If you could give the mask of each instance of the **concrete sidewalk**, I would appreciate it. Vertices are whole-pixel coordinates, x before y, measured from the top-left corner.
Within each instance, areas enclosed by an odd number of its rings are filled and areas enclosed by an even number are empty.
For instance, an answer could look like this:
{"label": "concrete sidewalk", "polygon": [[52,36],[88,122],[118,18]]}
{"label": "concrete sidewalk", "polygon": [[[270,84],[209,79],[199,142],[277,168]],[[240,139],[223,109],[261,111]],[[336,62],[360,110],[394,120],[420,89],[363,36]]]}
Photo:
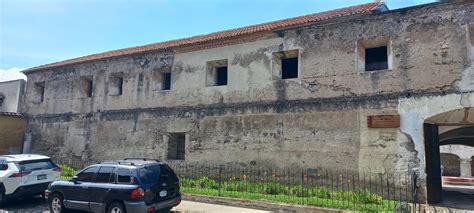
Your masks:
{"label": "concrete sidewalk", "polygon": [[204,203],[199,202],[187,201],[183,200],[180,205],[174,208],[171,212],[178,213],[223,213],[221,212],[230,213],[271,213],[271,211],[266,211],[253,209],[234,207],[219,205]]}

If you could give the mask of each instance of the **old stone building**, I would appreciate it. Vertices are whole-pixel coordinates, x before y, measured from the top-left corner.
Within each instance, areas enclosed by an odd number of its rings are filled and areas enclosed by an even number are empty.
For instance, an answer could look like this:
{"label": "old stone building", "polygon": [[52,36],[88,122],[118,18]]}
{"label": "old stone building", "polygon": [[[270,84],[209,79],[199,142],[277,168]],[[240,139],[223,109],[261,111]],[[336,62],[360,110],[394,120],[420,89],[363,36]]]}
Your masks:
{"label": "old stone building", "polygon": [[[96,54],[32,68],[24,71],[28,79],[24,111],[28,116],[31,139],[31,152],[43,153],[58,157],[85,159],[113,159],[134,156],[143,156],[169,160],[255,166],[326,168],[384,173],[413,171],[420,175],[420,183],[425,195],[440,189],[439,147],[443,126],[471,128],[474,120],[474,67],[474,3],[469,0],[430,4],[390,11],[383,3],[372,3],[199,36]],[[444,140],[444,144],[469,143],[465,136],[459,136],[455,140],[451,137]]]}
{"label": "old stone building", "polygon": [[19,112],[20,108],[23,103],[23,98],[25,91],[25,86],[26,82],[22,79],[17,79],[19,80],[16,80],[0,82],[0,112]]}
{"label": "old stone building", "polygon": [[23,145],[23,140],[26,124],[26,120],[21,114],[17,113],[20,109],[23,104],[25,89],[26,80],[20,79],[16,80],[0,82],[0,154],[13,154],[22,153]]}

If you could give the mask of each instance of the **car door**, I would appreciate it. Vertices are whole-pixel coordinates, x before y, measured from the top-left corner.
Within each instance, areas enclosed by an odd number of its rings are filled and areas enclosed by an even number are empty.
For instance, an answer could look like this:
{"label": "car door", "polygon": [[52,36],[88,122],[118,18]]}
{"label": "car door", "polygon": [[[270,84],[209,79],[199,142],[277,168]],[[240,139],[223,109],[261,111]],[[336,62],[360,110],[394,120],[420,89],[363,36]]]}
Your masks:
{"label": "car door", "polygon": [[115,166],[100,166],[98,171],[94,182],[90,183],[89,187],[90,193],[95,196],[89,196],[89,207],[91,211],[96,211],[104,208],[107,201],[109,196],[111,196],[112,190],[115,186],[115,177],[114,172]]}
{"label": "car door", "polygon": [[91,193],[90,184],[95,181],[95,178],[99,168],[98,166],[92,166],[83,170],[77,174],[77,181],[65,190],[64,188],[64,193],[65,199],[64,203],[67,209],[68,208],[84,210],[89,211],[89,201],[90,197],[94,197],[95,195]]}

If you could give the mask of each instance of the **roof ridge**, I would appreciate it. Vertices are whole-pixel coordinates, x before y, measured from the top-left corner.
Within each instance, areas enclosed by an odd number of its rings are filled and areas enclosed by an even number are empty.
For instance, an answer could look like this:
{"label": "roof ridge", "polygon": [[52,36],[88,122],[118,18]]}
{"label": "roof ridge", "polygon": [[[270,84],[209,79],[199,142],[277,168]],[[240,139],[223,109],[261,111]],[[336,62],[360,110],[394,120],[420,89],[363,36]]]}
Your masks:
{"label": "roof ridge", "polygon": [[266,32],[277,29],[303,24],[325,20],[333,18],[357,14],[371,12],[375,10],[381,6],[386,5],[382,2],[372,2],[370,3],[362,4],[319,12],[300,16],[287,18],[268,22],[219,31],[182,38],[164,41],[148,44],[124,48],[102,52],[51,63],[30,68],[23,71],[21,71],[27,74],[36,71],[62,66],[109,58],[139,53],[156,50],[164,50],[183,46],[224,39],[232,38],[245,35],[249,35],[261,32]]}

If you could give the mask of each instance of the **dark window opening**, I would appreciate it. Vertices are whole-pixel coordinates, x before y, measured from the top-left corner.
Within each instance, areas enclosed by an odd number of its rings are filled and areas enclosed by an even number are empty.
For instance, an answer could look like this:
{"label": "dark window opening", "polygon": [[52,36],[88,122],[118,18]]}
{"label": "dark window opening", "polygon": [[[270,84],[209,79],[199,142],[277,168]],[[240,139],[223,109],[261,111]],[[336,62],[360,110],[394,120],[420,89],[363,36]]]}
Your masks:
{"label": "dark window opening", "polygon": [[226,67],[219,67],[217,68],[216,69],[216,85],[219,86],[223,85],[227,85],[228,73],[228,68]]}
{"label": "dark window opening", "polygon": [[43,102],[44,100],[44,96],[45,90],[44,86],[41,86],[40,91],[40,102]]}
{"label": "dark window opening", "polygon": [[297,57],[295,58],[285,58],[281,59],[282,73],[282,79],[285,79],[298,78],[298,59]]}
{"label": "dark window opening", "polygon": [[163,83],[162,90],[170,90],[171,88],[171,73],[163,73],[163,80],[162,85]]}
{"label": "dark window opening", "polygon": [[36,96],[40,104],[41,103],[44,101],[45,89],[45,83],[43,82],[39,82],[41,83],[35,83],[35,86]]}
{"label": "dark window opening", "polygon": [[368,71],[384,70],[388,69],[388,61],[387,46],[381,46],[383,47],[369,48],[365,49],[365,70]]}
{"label": "dark window opening", "polygon": [[118,91],[118,95],[122,95],[123,93],[123,77],[120,77],[116,80],[118,81],[117,84]]}
{"label": "dark window opening", "polygon": [[87,92],[86,90],[87,94],[87,97],[92,97],[93,95],[93,80],[87,80]]}
{"label": "dark window opening", "polygon": [[183,133],[174,133],[176,134],[172,134],[168,142],[168,156],[167,156],[169,160],[185,160],[185,134]]}
{"label": "dark window opening", "polygon": [[3,95],[0,95],[0,108],[2,106],[5,98]]}

